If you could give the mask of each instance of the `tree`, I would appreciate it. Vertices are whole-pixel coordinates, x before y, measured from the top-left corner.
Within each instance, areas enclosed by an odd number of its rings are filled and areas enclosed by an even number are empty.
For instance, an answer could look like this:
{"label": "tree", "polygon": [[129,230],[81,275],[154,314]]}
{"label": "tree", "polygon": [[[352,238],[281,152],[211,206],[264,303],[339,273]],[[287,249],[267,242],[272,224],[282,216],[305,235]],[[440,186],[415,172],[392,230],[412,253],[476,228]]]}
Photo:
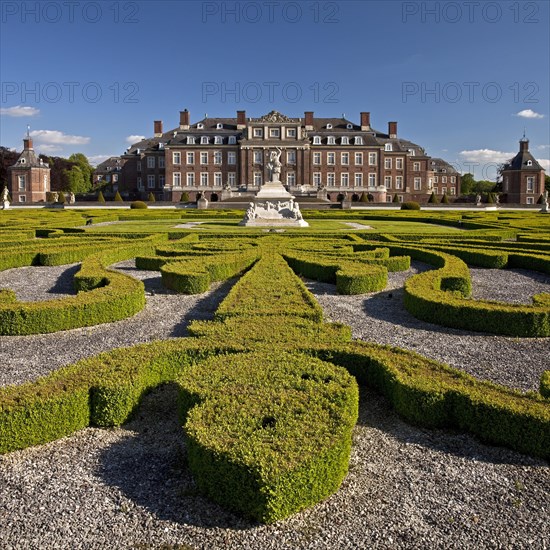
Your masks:
{"label": "tree", "polygon": [[155,197],[153,193],[151,191],[148,197],[148,202],[155,202]]}
{"label": "tree", "polygon": [[114,200],[116,202],[123,202],[123,200],[119,192],[117,191],[115,195]]}
{"label": "tree", "polygon": [[441,202],[443,204],[449,204],[449,202],[450,202],[446,193],[444,193],[442,197]]}
{"label": "tree", "polygon": [[465,195],[472,193],[474,191],[475,183],[476,183],[472,174],[471,173],[467,173],[461,176],[461,181],[460,185],[461,189],[461,193]]}
{"label": "tree", "polygon": [[437,195],[432,190],[432,193],[429,198],[428,203],[430,203],[435,204],[439,202]]}
{"label": "tree", "polygon": [[64,170],[63,175],[63,190],[75,193],[81,193],[86,191],[87,189],[84,176],[80,167],[76,165],[69,170]]}
{"label": "tree", "polygon": [[84,181],[84,187],[82,192],[86,192],[91,189],[92,185],[92,179],[94,168],[90,165],[86,156],[82,153],[75,153],[70,156],[68,160],[78,166],[82,172]]}
{"label": "tree", "polygon": [[97,201],[102,204],[105,204],[105,199],[101,190],[100,190],[98,194]]}
{"label": "tree", "polygon": [[545,190],[549,192],[550,194],[550,175],[545,175]]}
{"label": "tree", "polygon": [[393,203],[397,203],[399,202],[399,198],[397,194],[395,194],[392,201]]}
{"label": "tree", "polygon": [[186,203],[190,202],[190,198],[188,192],[184,191],[181,196],[180,201],[181,202]]}

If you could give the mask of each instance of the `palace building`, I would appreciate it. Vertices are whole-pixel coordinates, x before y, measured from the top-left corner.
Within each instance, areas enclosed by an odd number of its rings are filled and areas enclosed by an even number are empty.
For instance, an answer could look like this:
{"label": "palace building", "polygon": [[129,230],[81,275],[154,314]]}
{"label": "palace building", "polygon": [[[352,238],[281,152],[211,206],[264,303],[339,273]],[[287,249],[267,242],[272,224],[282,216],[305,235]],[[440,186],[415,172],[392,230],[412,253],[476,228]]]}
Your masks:
{"label": "palace building", "polygon": [[24,147],[22,152],[14,165],[8,168],[8,174],[9,190],[14,203],[44,202],[46,199],[46,193],[50,191],[50,169],[48,164],[42,161],[34,151],[32,138],[28,135],[23,141]]}
{"label": "palace building", "polygon": [[193,201],[200,195],[212,201],[221,200],[223,190],[231,190],[245,196],[255,194],[268,179],[267,163],[270,151],[280,147],[282,167],[281,180],[291,194],[296,196],[321,195],[332,201],[342,200],[344,194],[356,201],[365,196],[374,202],[391,202],[396,195],[400,202],[412,200],[425,204],[432,192],[441,195],[446,194],[451,198],[460,194],[460,174],[443,160],[429,157],[421,146],[399,136],[397,122],[389,122],[385,133],[371,127],[370,112],[361,112],[359,125],[345,118],[318,118],[310,110],[299,118],[292,118],[275,111],[258,118],[248,118],[245,111],[237,111],[236,118],[205,118],[192,124],[189,110],[180,111],[179,125],[165,133],[162,121],[154,121],[154,136],[134,144],[118,159],[109,159],[108,164],[95,173],[94,182],[105,181],[110,172],[117,175],[118,184],[112,187],[123,195],[147,197],[152,192],[157,200],[179,202],[184,192]]}

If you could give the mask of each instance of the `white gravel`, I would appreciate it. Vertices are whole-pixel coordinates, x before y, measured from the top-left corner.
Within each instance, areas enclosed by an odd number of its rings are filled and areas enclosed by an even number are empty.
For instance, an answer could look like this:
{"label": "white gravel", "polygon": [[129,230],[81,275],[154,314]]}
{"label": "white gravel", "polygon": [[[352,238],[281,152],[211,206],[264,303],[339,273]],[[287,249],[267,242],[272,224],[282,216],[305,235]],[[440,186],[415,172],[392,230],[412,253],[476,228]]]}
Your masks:
{"label": "white gravel", "polygon": [[[446,431],[421,429],[404,424],[378,395],[362,390],[359,421],[356,427],[349,474],[339,491],[327,500],[281,523],[261,527],[224,510],[196,493],[185,459],[185,444],[175,412],[175,392],[173,386],[165,386],[150,394],[134,420],[119,430],[85,429],[68,438],[0,457],[0,549],[87,548],[315,549],[398,548],[519,548],[542,549],[550,547],[550,474],[547,463],[504,449],[485,446],[469,436]],[[390,274],[390,289],[378,294],[351,297],[337,296],[331,286],[309,283],[330,318],[352,324],[355,336],[400,345],[449,362],[477,374],[517,387],[533,387],[542,362],[548,362],[549,339],[510,339],[444,329],[415,320],[403,310],[399,289],[404,278],[423,267],[417,264],[408,274]],[[0,338],[3,383],[17,382],[43,374],[53,357],[52,346],[58,338],[69,337],[54,350],[64,353],[70,347],[66,360],[71,363],[77,348],[85,347],[84,355],[150,338],[135,333],[154,332],[161,338],[184,333],[185,320],[193,315],[210,315],[224,292],[223,288],[196,298],[159,293],[157,273],[136,272],[156,294],[148,296],[147,310],[126,321],[54,335]],[[506,280],[509,289],[520,276],[519,289],[526,296],[547,288],[548,282],[536,281],[532,274],[473,270],[477,294],[486,285],[489,292]],[[6,376],[3,371],[22,354],[21,365]],[[0,276],[0,288],[6,286],[3,272]],[[129,262],[121,267],[131,273]],[[519,369],[513,363],[521,358]],[[131,324],[141,316],[141,323]]]}

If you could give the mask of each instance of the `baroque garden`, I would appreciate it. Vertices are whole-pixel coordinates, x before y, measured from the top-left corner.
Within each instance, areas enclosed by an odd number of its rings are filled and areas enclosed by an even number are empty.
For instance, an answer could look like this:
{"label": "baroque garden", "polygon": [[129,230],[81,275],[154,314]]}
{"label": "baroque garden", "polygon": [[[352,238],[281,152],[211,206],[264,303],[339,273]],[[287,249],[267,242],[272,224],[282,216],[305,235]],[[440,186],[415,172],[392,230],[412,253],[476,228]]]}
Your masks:
{"label": "baroque garden", "polygon": [[121,426],[135,414],[147,392],[164,383],[178,385],[179,413],[186,438],[189,466],[201,492],[222,505],[266,524],[281,520],[322,500],[337,491],[347,473],[361,386],[378,391],[407,422],[429,428],[448,428],[470,433],[484,442],[548,460],[550,456],[550,369],[543,373],[538,391],[522,392],[479,379],[411,351],[353,339],[349,326],[325,321],[321,307],[303,283],[305,279],[334,284],[340,295],[366,294],[385,290],[389,272],[408,271],[412,261],[427,263],[430,268],[405,280],[403,305],[413,317],[441,326],[519,338],[550,338],[550,293],[535,294],[529,306],[473,299],[469,266],[490,269],[519,268],[550,275],[550,216],[536,212],[359,212],[303,211],[311,227],[276,231],[238,227],[243,211],[121,210],[45,210],[37,211],[4,211],[0,217],[0,269],[81,263],[74,279],[76,295],[48,301],[20,302],[12,290],[0,289],[0,336],[52,333],[130,318],[144,308],[146,299],[143,282],[109,267],[118,262],[135,258],[137,268],[160,272],[164,288],[183,294],[202,294],[216,281],[235,281],[211,320],[194,320],[187,326],[188,336],[104,352],[58,369],[35,381],[0,388],[0,453],[6,453],[56,440],[88,426],[104,427]]}

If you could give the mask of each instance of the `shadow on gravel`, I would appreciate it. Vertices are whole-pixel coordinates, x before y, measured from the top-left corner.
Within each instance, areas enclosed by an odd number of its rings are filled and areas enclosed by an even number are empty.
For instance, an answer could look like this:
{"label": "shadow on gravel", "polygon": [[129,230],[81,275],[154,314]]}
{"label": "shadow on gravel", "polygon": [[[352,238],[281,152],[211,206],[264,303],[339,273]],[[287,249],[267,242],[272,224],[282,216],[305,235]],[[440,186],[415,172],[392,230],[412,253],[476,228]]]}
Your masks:
{"label": "shadow on gravel", "polygon": [[257,527],[257,523],[242,518],[219,506],[199,494],[188,468],[183,430],[178,421],[176,384],[167,384],[157,388],[145,397],[134,417],[124,428],[129,433],[107,449],[100,456],[96,473],[108,486],[117,487],[130,500],[162,520],[208,528],[248,529]]}
{"label": "shadow on gravel", "polygon": [[74,278],[80,269],[80,263],[65,270],[57,279],[55,283],[46,293],[53,294],[58,294],[77,295],[74,287]]}

